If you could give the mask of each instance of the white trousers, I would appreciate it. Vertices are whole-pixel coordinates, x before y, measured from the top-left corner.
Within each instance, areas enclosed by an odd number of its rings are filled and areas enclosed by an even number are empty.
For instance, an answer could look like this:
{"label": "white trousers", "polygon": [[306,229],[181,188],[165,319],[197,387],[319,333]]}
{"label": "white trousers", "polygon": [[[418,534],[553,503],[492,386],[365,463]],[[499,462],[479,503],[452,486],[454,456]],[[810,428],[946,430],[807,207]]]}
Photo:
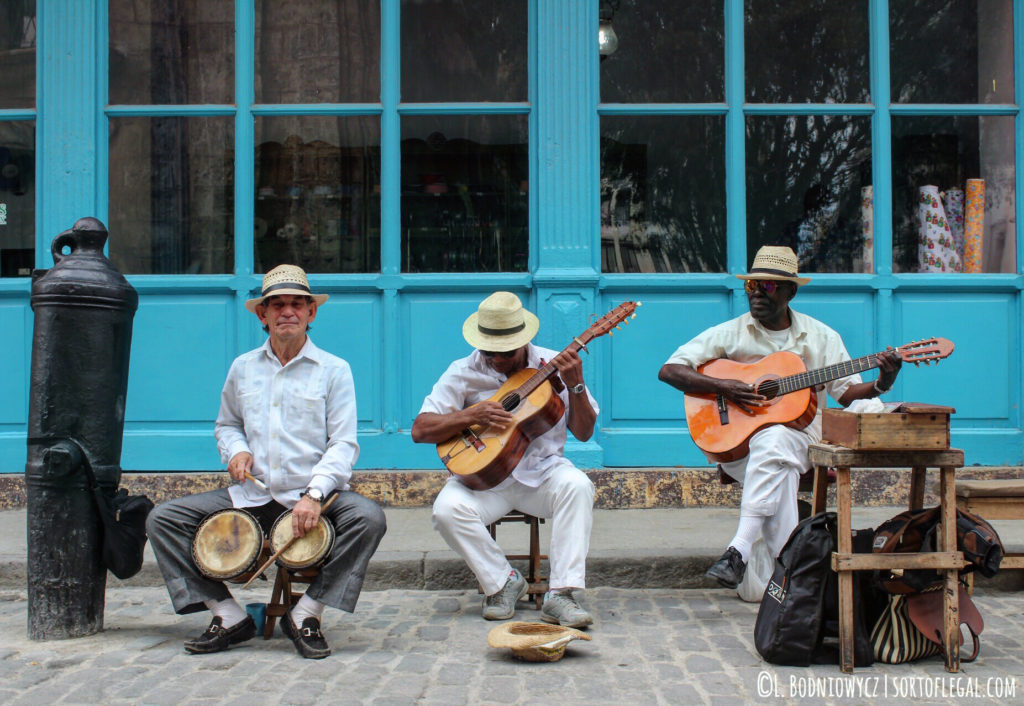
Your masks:
{"label": "white trousers", "polygon": [[724,471],[742,484],[741,516],[760,516],[766,518],[761,532],[772,556],[776,558],[798,522],[797,495],[800,474],[808,469],[808,447],[814,440],[806,433],[778,424],[760,430],[751,437],[749,455],[740,460],[720,464]]}
{"label": "white trousers", "polygon": [[488,532],[487,525],[499,519],[513,509],[539,517],[551,519],[551,542],[549,552],[549,585],[552,589],[585,588],[585,572],[592,522],[594,486],[588,477],[568,461],[564,461],[551,470],[539,487],[526,486],[513,479],[496,488],[482,491],[471,490],[453,477],[446,483],[433,504],[433,523],[450,547],[462,557],[473,572],[486,595],[492,595],[503,587],[512,569],[504,553]]}

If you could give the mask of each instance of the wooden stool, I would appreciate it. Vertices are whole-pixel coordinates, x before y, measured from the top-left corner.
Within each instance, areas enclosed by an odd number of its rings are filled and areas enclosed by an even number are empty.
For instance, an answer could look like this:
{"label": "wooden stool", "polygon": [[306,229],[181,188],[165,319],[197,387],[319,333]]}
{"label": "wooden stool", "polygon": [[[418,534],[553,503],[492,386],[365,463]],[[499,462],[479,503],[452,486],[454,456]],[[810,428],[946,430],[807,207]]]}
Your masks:
{"label": "wooden stool", "polygon": [[[853,571],[900,569],[934,569],[944,576],[943,605],[944,616],[943,633],[945,670],[956,673],[960,666],[959,641],[960,637],[959,616],[958,570],[966,566],[962,553],[956,550],[956,534],[954,485],[956,469],[963,466],[964,453],[958,449],[928,450],[858,450],[822,443],[809,445],[809,459],[815,470],[815,499],[813,513],[825,510],[825,487],[828,468],[836,470],[837,520],[837,550],[832,557],[832,568],[839,573],[839,621],[840,667],[843,672],[852,672],[854,667]],[[854,468],[910,468],[912,473],[909,503],[910,510],[923,507],[925,475],[928,467],[940,468],[940,501],[941,531],[936,552],[853,554],[852,547],[850,472]]]}
{"label": "wooden stool", "polygon": [[[958,507],[978,515],[986,520],[1004,520],[1009,519],[1024,520],[1024,480],[1016,479],[1002,479],[998,480],[960,480],[955,482],[956,502]],[[999,569],[1024,569],[1024,553],[1005,553]],[[968,577],[969,589],[973,589],[973,572]]]}
{"label": "wooden stool", "polygon": [[544,519],[513,510],[487,527],[492,538],[496,540],[496,527],[503,522],[523,522],[528,524],[530,529],[529,554],[506,554],[506,558],[510,560],[528,560],[528,571],[526,577],[528,587],[527,595],[533,598],[536,609],[542,608],[543,598],[548,589],[547,577],[540,574],[540,567],[541,561],[547,559],[547,555],[541,555],[540,550],[539,525]]}
{"label": "wooden stool", "polygon": [[278,566],[277,573],[271,599],[266,608],[266,622],[264,632],[264,640],[272,637],[277,618],[283,618],[288,610],[296,604],[304,593],[293,591],[293,583],[309,584],[317,577],[319,572],[317,568],[293,570]]}

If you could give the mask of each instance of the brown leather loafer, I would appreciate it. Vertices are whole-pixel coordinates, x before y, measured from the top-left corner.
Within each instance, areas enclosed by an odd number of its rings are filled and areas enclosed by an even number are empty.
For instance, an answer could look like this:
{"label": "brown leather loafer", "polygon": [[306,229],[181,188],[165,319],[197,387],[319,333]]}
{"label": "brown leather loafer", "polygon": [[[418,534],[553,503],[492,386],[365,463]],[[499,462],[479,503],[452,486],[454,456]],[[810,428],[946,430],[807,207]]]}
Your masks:
{"label": "brown leather loafer", "polygon": [[184,647],[187,652],[195,654],[213,653],[225,650],[231,645],[246,641],[256,636],[256,626],[252,617],[247,615],[246,618],[230,628],[224,628],[220,617],[214,617],[206,631],[196,638],[185,641]]}
{"label": "brown leather loafer", "polygon": [[304,619],[301,627],[295,628],[290,609],[283,617],[281,624],[282,631],[291,639],[298,653],[305,658],[312,659],[321,659],[331,654],[331,650],[320,630],[320,622],[316,618],[310,617]]}

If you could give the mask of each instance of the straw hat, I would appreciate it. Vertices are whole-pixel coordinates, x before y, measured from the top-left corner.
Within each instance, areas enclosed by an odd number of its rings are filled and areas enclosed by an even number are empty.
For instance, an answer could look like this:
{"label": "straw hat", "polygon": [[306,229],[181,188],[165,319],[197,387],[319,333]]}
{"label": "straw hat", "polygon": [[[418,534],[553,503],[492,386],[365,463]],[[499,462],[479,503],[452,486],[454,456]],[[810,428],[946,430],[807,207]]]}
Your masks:
{"label": "straw hat", "polygon": [[539,328],[539,320],[534,314],[523,308],[521,301],[516,295],[510,292],[499,291],[489,296],[481,302],[477,311],[469,316],[463,324],[463,336],[470,345],[481,350],[496,352],[506,352],[516,350],[532,340]]}
{"label": "straw hat", "polygon": [[288,295],[310,296],[318,306],[323,304],[328,298],[328,294],[313,294],[310,290],[306,274],[302,268],[294,265],[282,264],[267,272],[263,278],[261,296],[247,300],[245,304],[246,309],[254,313],[257,306],[261,304],[267,296]]}
{"label": "straw hat", "polygon": [[752,265],[747,275],[735,275],[741,280],[771,280],[795,282],[799,287],[811,281],[809,277],[798,277],[798,258],[791,248],[782,246],[762,246],[756,254]]}
{"label": "straw hat", "polygon": [[589,640],[593,639],[587,634],[572,628],[541,623],[513,621],[501,624],[493,628],[488,635],[488,646],[495,648],[510,648],[514,656],[525,661],[540,662],[553,662],[562,658],[567,644],[576,639]]}

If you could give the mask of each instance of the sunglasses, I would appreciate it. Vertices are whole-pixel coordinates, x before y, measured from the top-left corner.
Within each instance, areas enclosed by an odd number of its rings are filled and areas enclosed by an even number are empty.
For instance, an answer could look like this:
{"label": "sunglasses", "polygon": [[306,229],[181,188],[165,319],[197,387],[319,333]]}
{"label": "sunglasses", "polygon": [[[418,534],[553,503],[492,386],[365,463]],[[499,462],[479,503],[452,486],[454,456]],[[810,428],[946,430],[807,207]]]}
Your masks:
{"label": "sunglasses", "polygon": [[748,294],[752,294],[759,289],[766,295],[771,295],[777,290],[779,283],[772,280],[746,280],[744,286],[745,290]]}
{"label": "sunglasses", "polygon": [[498,358],[508,359],[514,357],[516,354],[518,349],[515,350],[502,352],[496,352],[480,350],[481,355],[488,359],[497,357]]}

